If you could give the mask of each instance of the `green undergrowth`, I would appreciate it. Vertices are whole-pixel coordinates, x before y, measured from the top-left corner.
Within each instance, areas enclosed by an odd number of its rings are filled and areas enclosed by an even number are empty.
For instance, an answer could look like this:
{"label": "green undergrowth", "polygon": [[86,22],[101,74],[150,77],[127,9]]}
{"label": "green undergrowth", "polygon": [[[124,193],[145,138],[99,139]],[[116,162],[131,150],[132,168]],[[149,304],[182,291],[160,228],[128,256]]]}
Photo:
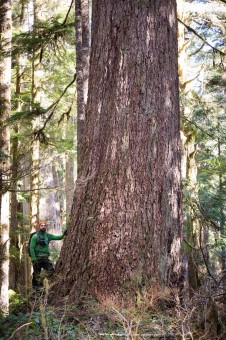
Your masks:
{"label": "green undergrowth", "polygon": [[[171,340],[182,339],[208,339],[208,335],[204,332],[204,322],[205,318],[204,309],[194,301],[183,305],[183,308],[176,298],[170,293],[150,294],[142,298],[139,296],[135,305],[125,308],[119,307],[114,303],[109,301],[101,304],[93,300],[85,300],[78,305],[70,304],[69,300],[63,305],[56,307],[50,306],[47,302],[47,295],[44,290],[39,292],[31,294],[29,298],[23,300],[17,293],[11,300],[10,312],[8,316],[0,319],[0,340],[13,339],[32,340],[36,339],[53,340],[61,340],[65,339],[72,340],[84,340],[88,339],[92,340],[125,339],[129,340],[150,339],[167,339]],[[224,339],[226,329],[221,325],[221,335],[217,336],[216,339]]]}

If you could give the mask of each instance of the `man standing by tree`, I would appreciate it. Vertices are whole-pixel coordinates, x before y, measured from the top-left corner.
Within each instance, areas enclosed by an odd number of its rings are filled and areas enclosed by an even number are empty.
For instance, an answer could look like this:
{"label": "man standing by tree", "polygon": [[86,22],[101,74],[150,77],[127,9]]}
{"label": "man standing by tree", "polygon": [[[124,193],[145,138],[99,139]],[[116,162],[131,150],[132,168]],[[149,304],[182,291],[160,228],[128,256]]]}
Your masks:
{"label": "man standing by tree", "polygon": [[33,270],[32,287],[41,287],[42,285],[40,278],[41,268],[45,269],[47,272],[47,276],[49,277],[53,275],[54,269],[52,262],[49,259],[50,252],[49,249],[49,242],[53,240],[62,240],[66,233],[60,235],[56,235],[50,234],[46,232],[47,225],[45,221],[39,221],[39,231],[32,236],[30,243],[30,253],[33,266]]}

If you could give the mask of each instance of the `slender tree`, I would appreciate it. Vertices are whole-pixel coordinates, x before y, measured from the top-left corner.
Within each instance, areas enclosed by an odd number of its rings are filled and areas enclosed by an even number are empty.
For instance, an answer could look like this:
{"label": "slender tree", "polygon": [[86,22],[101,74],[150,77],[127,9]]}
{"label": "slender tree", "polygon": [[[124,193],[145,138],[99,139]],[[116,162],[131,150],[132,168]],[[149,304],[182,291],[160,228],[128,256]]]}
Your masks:
{"label": "slender tree", "polygon": [[[20,176],[20,172],[19,169],[20,165],[19,156],[19,140],[18,136],[19,130],[19,124],[15,123],[11,130],[11,137],[10,135],[11,143],[11,167],[12,171],[11,188],[12,188],[10,200],[11,201],[10,208],[10,256],[9,279],[9,288],[15,291],[19,292],[19,277],[22,273],[20,266],[20,256],[19,258],[20,250],[19,239],[18,216],[18,197],[17,192],[18,180]],[[22,57],[18,54],[14,57],[15,63],[15,92],[14,97],[12,96],[12,101],[14,98],[14,107],[18,112],[22,111],[21,95],[22,77],[23,72],[22,63]],[[24,2],[16,9],[18,10],[16,18],[12,21],[12,26],[17,28],[22,26],[24,22],[24,11],[25,13]]]}
{"label": "slender tree", "polygon": [[92,6],[92,39],[88,99],[86,112],[85,153],[82,158],[89,160],[84,165],[84,176],[78,179],[68,235],[64,243],[57,267],[58,278],[53,293],[53,299],[69,295],[72,300],[86,292],[101,300],[106,298],[125,299],[138,290],[152,286],[165,285],[176,286],[182,284],[181,242],[180,129],[177,60],[177,33],[176,0],[130,1],[94,0]]}
{"label": "slender tree", "polygon": [[[195,145],[195,139],[196,135],[190,124],[184,119],[181,132],[183,145],[182,170],[182,178],[186,183],[186,188],[189,194],[185,205],[184,203],[185,215],[184,223],[185,227],[185,234],[188,247],[187,248],[187,267],[188,271],[187,276],[188,284],[190,293],[193,294],[195,290],[199,287],[198,268],[199,248],[198,243],[200,228],[198,219],[194,212],[194,200],[197,200],[198,196],[197,191],[197,167],[195,157],[196,152]],[[181,101],[181,110],[184,117],[192,115],[192,110],[187,103],[192,99],[192,86],[194,81],[200,73],[197,69],[197,74],[191,76],[188,71],[188,54],[187,49],[193,39],[185,39],[186,29],[182,23],[179,23],[178,30],[178,42],[179,58],[178,56],[179,83],[182,94],[186,92],[187,101]],[[178,4],[178,17],[184,24],[188,23],[190,16],[185,6],[185,1],[181,0]]]}
{"label": "slender tree", "polygon": [[90,37],[89,12],[89,0],[79,0],[75,2],[75,16],[76,38],[76,62],[77,84],[77,143],[78,175],[80,175],[80,168],[83,163],[81,158],[82,156],[82,146],[84,138],[85,122],[85,114],[87,101],[88,89],[89,62],[89,53],[90,55],[89,46]]}
{"label": "slender tree", "polygon": [[0,260],[0,310],[7,313],[8,307],[8,286],[9,264],[9,193],[7,187],[7,183],[9,180],[9,154],[10,150],[9,141],[9,129],[6,125],[6,120],[9,116],[10,110],[10,104],[11,94],[10,90],[11,70],[11,58],[10,54],[11,42],[11,0],[1,0],[0,3],[0,247],[1,251]]}
{"label": "slender tree", "polygon": [[[38,222],[39,214],[39,192],[40,180],[39,176],[40,156],[40,143],[38,138],[34,138],[32,143],[31,158],[30,191],[31,189],[30,198],[30,221],[31,229],[34,231],[37,226]],[[37,107],[40,106],[41,94],[41,81],[40,72],[42,72],[41,67],[40,60],[41,50],[40,46],[33,48],[32,65],[32,81],[31,96],[32,110],[36,110]],[[38,21],[42,13],[41,8],[41,0],[33,0],[33,17],[34,21],[33,28],[33,32],[35,35],[37,29]],[[40,121],[39,116],[33,119],[32,125],[33,131],[37,131],[39,129]]]}

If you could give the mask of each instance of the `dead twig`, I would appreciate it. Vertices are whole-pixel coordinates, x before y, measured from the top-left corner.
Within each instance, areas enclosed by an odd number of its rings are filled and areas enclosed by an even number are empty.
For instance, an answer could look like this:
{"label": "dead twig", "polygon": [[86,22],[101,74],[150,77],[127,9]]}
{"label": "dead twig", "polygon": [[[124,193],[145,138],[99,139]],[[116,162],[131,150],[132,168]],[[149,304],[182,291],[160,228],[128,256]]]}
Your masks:
{"label": "dead twig", "polygon": [[22,329],[31,324],[33,324],[33,322],[29,322],[29,323],[24,324],[20,326],[20,327],[16,329],[10,337],[11,338],[6,339],[9,340],[13,339],[15,334]]}

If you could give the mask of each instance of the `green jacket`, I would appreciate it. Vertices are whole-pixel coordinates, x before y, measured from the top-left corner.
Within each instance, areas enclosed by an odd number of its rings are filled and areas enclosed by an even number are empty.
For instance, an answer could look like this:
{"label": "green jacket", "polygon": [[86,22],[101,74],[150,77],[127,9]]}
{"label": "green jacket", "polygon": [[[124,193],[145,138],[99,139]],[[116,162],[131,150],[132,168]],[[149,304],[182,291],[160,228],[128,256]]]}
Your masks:
{"label": "green jacket", "polygon": [[[50,256],[49,246],[49,242],[53,240],[62,240],[64,236],[63,234],[61,235],[55,235],[40,231],[37,232],[37,233],[32,236],[30,243],[30,248],[31,260],[34,261],[38,259],[44,258],[48,258],[49,254]],[[43,245],[37,244],[37,241],[40,236],[40,239],[45,241],[45,245]]]}

